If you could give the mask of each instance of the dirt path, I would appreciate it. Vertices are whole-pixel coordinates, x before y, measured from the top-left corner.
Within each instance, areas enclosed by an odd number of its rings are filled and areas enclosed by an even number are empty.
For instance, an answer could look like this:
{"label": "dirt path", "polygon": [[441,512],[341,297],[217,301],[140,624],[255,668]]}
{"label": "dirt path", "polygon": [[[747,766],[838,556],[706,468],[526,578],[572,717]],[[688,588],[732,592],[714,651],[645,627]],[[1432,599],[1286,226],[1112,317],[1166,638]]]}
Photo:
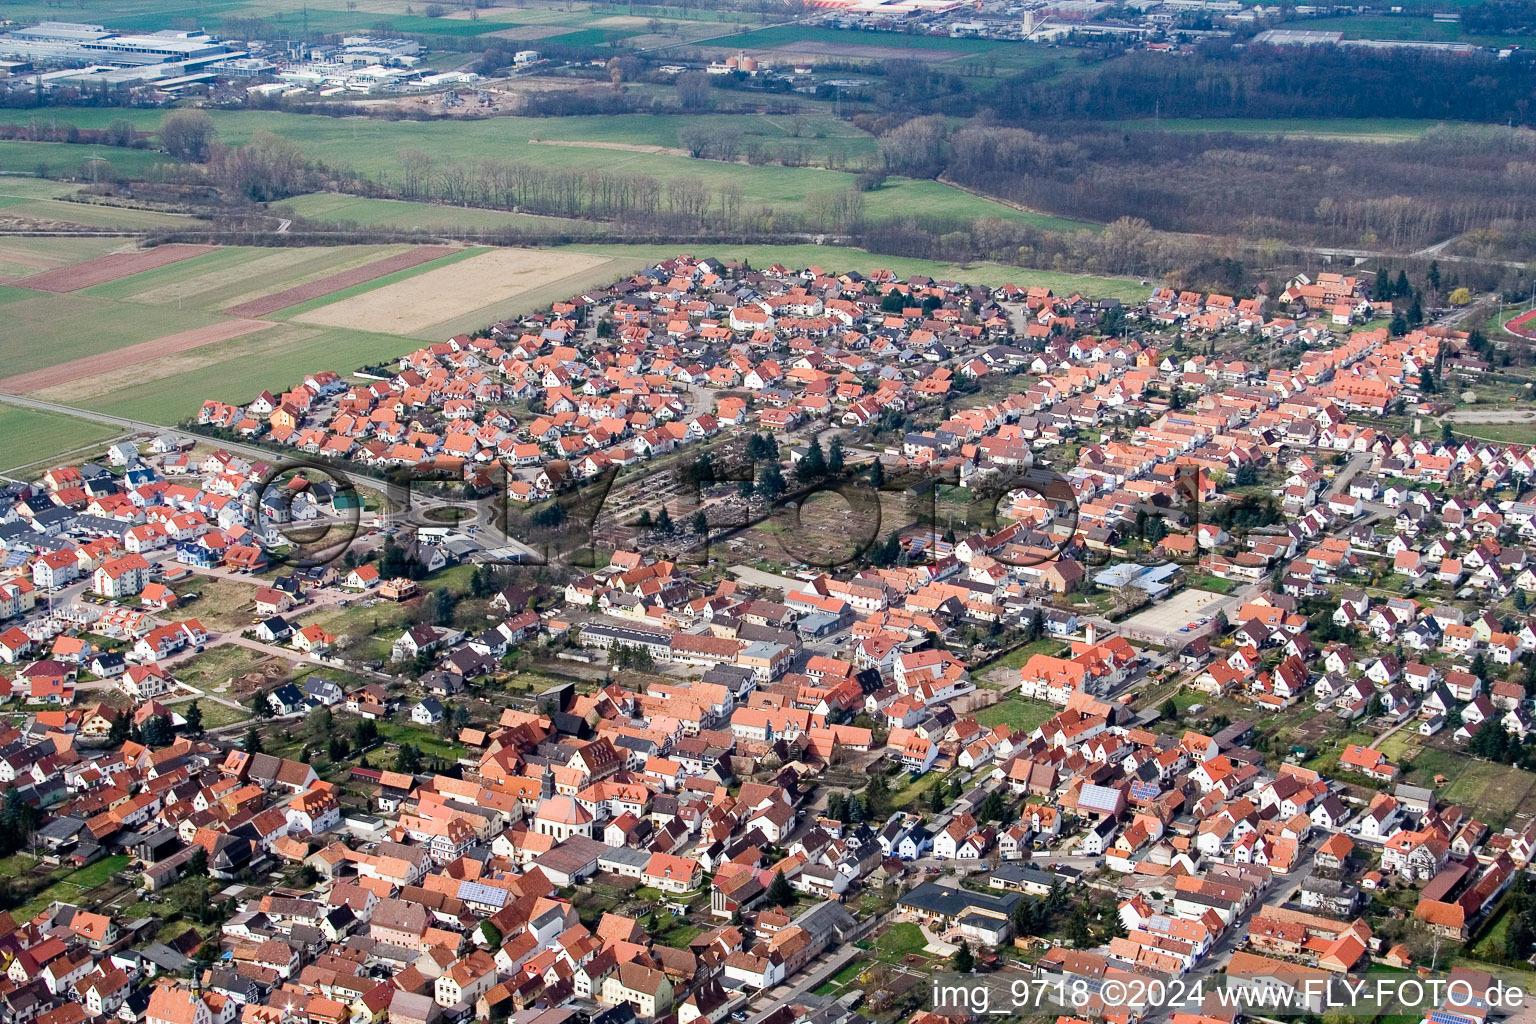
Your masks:
{"label": "dirt path", "polygon": [[184,351],[224,341],[273,327],[273,322],[254,320],[230,320],[64,363],[0,380],[0,391],[16,394],[26,394],[99,374],[118,373],[128,367]]}

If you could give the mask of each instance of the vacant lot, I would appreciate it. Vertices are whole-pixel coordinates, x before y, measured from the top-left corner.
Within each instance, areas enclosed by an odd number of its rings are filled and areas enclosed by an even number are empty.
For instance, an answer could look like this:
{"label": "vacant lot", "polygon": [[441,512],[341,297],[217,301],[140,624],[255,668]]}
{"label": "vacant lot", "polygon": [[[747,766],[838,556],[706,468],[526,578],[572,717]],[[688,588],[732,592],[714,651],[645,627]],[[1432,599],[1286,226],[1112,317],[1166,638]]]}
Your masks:
{"label": "vacant lot", "polygon": [[50,460],[74,450],[103,443],[120,433],[112,427],[55,413],[22,408],[0,403],[0,438],[4,439],[0,459],[0,472],[9,472],[33,464]]}
{"label": "vacant lot", "polygon": [[229,308],[225,312],[238,317],[259,317],[315,299],[453,254],[459,250],[451,247],[421,246],[312,282],[294,287]]}
{"label": "vacant lot", "polygon": [[128,367],[184,351],[231,340],[244,335],[271,328],[271,322],[251,320],[229,320],[79,359],[0,380],[0,391],[22,394],[64,384],[86,377],[103,374],[118,374]]}
{"label": "vacant lot", "polygon": [[115,253],[82,263],[49,271],[16,281],[16,285],[42,291],[59,292],[72,292],[215,251],[211,247],[191,245],[165,245],[143,251]]}
{"label": "vacant lot", "polygon": [[608,264],[607,258],[585,254],[532,250],[500,249],[482,254],[448,267],[440,268],[330,304],[296,317],[300,321],[366,331],[412,334],[468,311],[503,302],[523,293]]}

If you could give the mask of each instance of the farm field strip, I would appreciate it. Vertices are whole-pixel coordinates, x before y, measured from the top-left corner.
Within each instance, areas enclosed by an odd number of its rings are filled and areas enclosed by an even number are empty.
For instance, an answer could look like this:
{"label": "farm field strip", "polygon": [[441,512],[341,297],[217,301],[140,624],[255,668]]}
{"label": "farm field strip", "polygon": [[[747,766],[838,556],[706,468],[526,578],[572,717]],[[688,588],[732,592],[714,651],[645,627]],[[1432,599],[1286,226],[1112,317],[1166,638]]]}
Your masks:
{"label": "farm field strip", "polygon": [[57,292],[73,292],[183,260],[215,251],[214,247],[176,244],[135,252],[115,253],[82,263],[60,268],[12,282],[16,285],[42,291]]}
{"label": "farm field strip", "polygon": [[189,330],[207,327],[225,318],[211,315],[203,311],[133,305],[75,293],[35,292],[31,296],[5,304],[6,331],[0,332],[0,364],[11,377],[89,356],[118,351],[123,348]]}
{"label": "farm field strip", "polygon": [[90,356],[0,380],[0,391],[23,394],[97,374],[118,373],[127,368],[163,356],[214,344],[273,327],[272,322],[255,320],[231,320],[166,336],[123,348]]}
{"label": "farm field strip", "polygon": [[[180,283],[163,286],[168,298],[215,312],[303,284],[407,250],[409,245],[382,246],[352,245],[333,247],[300,247],[254,250],[263,253],[244,273],[232,275],[221,272],[195,275]],[[133,297],[133,301],[157,303],[164,300],[158,295],[139,294]]]}
{"label": "farm field strip", "polygon": [[213,269],[230,264],[248,262],[250,253],[260,251],[229,247],[220,247],[206,253],[112,281],[82,289],[85,294],[114,300],[131,299],[164,283],[208,273]]}
{"label": "farm field strip", "polygon": [[530,312],[591,288],[602,287],[625,275],[641,271],[653,261],[623,258],[605,260],[586,269],[520,292],[511,298],[466,311],[417,332],[414,337],[435,342],[450,336],[480,329],[493,322]]}
{"label": "farm field strip", "polygon": [[[80,406],[121,416],[170,426],[195,415],[205,399],[247,403],[263,389],[286,388],[316,370],[333,369],[344,375],[363,365],[396,358],[416,345],[397,336],[342,330],[305,332],[302,340],[283,345],[262,347],[238,356],[147,381],[137,379],[124,385],[76,402]],[[265,339],[265,333],[251,337]]]}
{"label": "farm field strip", "polygon": [[497,249],[341,300],[294,317],[302,322],[373,332],[411,334],[465,312],[467,307],[478,308],[507,300],[525,292],[609,263],[607,257],[535,250]]}
{"label": "farm field strip", "polygon": [[325,334],[322,329],[287,323],[273,323],[270,329],[238,336],[214,346],[205,346],[157,356],[136,365],[130,381],[114,370],[75,378],[37,391],[34,396],[67,405],[87,405],[94,399],[128,388],[151,386],[157,381],[186,374],[212,370],[221,365],[264,353],[277,353]]}
{"label": "farm field strip", "polygon": [[[0,239],[0,283],[36,274],[45,270],[94,258],[122,246],[124,240],[117,238],[18,238]],[[0,189],[12,188],[12,182],[0,178]]]}
{"label": "farm field strip", "polygon": [[262,316],[360,284],[369,282],[396,272],[451,255],[459,250],[453,247],[439,246],[422,246],[305,284],[299,285],[225,309],[228,315],[244,318]]}

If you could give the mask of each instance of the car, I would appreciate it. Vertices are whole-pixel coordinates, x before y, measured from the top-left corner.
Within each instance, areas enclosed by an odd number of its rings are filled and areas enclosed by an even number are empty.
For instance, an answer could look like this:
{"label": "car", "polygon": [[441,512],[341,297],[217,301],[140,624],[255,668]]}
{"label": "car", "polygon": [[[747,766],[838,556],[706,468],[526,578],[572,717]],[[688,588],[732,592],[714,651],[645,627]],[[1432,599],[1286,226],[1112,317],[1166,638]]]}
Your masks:
{"label": "car", "polygon": [[739,1010],[734,1012],[730,1015],[732,1020],[739,1022],[746,1021],[748,1017],[747,1012]]}
{"label": "car", "polygon": [[1184,633],[1191,631],[1191,627],[1189,625],[1185,625],[1179,629],[1179,632]]}

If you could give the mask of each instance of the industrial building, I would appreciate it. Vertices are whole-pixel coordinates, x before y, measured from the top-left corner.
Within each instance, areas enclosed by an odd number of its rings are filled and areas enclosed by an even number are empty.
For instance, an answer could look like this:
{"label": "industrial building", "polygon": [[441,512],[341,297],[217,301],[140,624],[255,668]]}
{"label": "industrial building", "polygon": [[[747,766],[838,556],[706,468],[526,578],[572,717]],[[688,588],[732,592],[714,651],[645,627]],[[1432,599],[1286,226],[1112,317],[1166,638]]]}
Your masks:
{"label": "industrial building", "polygon": [[150,34],[122,35],[98,25],[58,22],[45,22],[0,36],[0,55],[46,64],[87,63],[128,66],[194,62],[209,58],[224,59],[231,55],[230,46],[201,32],[167,30]]}

